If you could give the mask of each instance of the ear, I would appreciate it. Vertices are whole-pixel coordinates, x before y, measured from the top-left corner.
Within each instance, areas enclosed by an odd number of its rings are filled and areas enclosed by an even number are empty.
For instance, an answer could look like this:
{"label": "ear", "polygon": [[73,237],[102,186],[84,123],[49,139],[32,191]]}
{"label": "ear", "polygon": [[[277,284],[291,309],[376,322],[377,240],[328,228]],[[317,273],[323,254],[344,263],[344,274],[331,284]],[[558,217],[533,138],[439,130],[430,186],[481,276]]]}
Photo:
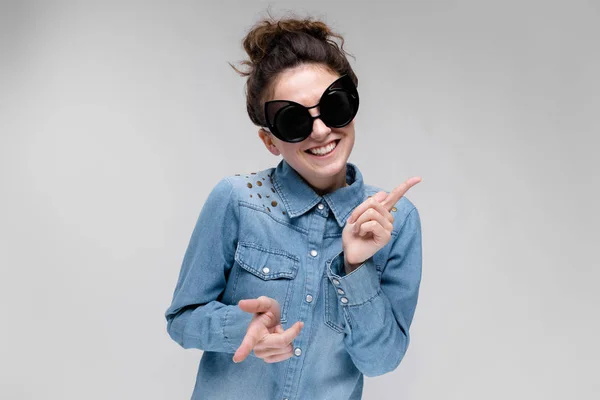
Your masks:
{"label": "ear", "polygon": [[259,128],[258,135],[262,141],[269,152],[271,152],[273,155],[278,156],[281,154],[279,150],[273,142],[273,138],[270,132],[265,131],[263,128]]}

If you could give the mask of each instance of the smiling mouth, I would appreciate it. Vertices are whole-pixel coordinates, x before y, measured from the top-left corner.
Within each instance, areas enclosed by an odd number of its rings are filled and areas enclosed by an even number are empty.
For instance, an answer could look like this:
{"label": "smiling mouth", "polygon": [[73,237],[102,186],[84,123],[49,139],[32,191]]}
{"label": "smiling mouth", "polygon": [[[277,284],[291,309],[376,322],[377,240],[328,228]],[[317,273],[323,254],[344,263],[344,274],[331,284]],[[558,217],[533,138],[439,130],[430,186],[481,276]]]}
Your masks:
{"label": "smiling mouth", "polygon": [[319,147],[306,150],[304,151],[307,153],[314,156],[325,156],[334,151],[337,146],[339,143],[340,139],[338,139],[331,142],[324,146]]}

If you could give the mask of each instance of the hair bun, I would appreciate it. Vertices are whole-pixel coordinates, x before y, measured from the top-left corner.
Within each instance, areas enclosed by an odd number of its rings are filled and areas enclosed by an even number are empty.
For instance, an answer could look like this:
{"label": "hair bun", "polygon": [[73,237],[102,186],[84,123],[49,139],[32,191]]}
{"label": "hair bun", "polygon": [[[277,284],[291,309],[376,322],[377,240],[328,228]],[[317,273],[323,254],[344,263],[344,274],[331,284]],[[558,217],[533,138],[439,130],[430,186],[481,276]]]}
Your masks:
{"label": "hair bun", "polygon": [[300,19],[290,19],[277,20],[266,19],[258,23],[252,28],[243,41],[243,46],[252,64],[258,64],[268,52],[271,45],[276,41],[289,34],[305,33],[319,40],[326,41],[334,34],[327,25],[320,21],[314,21],[310,18]]}

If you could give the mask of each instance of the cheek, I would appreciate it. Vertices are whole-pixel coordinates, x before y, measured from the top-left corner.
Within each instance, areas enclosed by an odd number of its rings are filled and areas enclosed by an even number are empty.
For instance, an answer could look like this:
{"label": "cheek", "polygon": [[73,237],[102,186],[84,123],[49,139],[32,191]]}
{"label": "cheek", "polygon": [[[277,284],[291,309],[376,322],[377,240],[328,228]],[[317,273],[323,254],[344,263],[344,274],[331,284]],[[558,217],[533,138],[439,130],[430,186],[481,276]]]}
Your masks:
{"label": "cheek", "polygon": [[354,124],[354,122],[351,123],[351,124],[345,127],[344,128],[343,133],[344,131],[344,135],[347,141],[353,142],[355,137]]}
{"label": "cheek", "polygon": [[301,146],[298,144],[294,144],[290,143],[280,142],[277,146],[283,156],[293,156],[302,153]]}
{"label": "cheek", "polygon": [[355,136],[354,127],[352,126],[353,127],[348,126],[349,129],[345,132],[344,141],[346,142],[344,147],[346,152],[350,153],[352,150],[354,146],[355,142]]}
{"label": "cheek", "polygon": [[355,123],[356,119],[355,117],[349,124],[342,128],[341,129],[346,135],[350,136],[354,136],[355,128]]}

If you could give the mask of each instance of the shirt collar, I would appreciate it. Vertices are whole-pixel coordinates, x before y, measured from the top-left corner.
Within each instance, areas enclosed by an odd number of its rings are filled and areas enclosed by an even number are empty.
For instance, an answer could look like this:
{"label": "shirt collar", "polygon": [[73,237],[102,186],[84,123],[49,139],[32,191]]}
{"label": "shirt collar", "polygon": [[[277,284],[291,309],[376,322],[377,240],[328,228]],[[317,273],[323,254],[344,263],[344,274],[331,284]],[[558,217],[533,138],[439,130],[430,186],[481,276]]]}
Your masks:
{"label": "shirt collar", "polygon": [[289,216],[293,218],[302,215],[311,209],[316,205],[323,200],[327,203],[332,211],[339,226],[343,227],[350,214],[358,205],[364,201],[364,195],[363,178],[361,173],[355,165],[350,163],[346,163],[346,181],[348,185],[333,192],[327,194],[322,197],[317,194],[295,170],[283,159],[273,172],[273,185],[281,198],[283,204],[286,209]]}

